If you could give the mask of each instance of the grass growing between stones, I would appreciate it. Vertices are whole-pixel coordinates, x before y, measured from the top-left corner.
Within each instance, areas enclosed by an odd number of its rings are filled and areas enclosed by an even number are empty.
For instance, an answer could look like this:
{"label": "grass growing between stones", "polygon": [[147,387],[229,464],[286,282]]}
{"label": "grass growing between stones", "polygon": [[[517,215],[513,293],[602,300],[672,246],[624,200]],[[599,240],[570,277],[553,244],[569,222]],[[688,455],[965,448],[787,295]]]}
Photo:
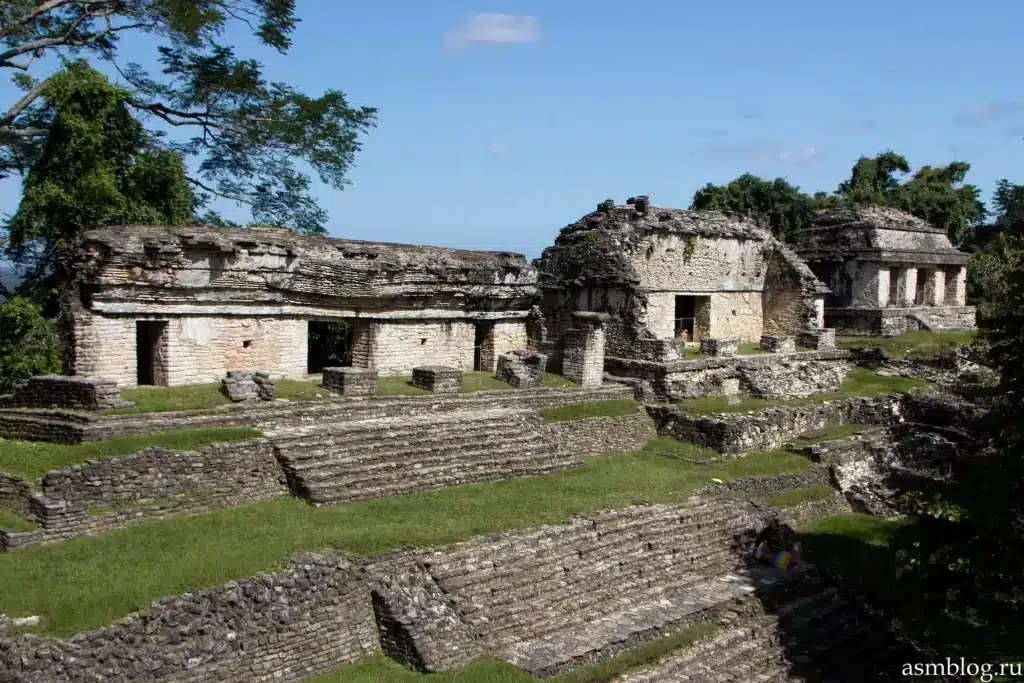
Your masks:
{"label": "grass growing between stones", "polygon": [[824,485],[806,488],[784,491],[764,499],[764,502],[781,508],[785,508],[794,507],[803,503],[820,501],[830,499],[836,494],[836,490],[830,486]]}
{"label": "grass growing between stones", "polygon": [[[415,672],[383,656],[379,656],[365,662],[342,668],[323,676],[313,679],[309,683],[534,683],[538,680],[525,671],[503,662],[489,661],[480,661],[453,672],[426,674]],[[546,680],[550,683],[607,683],[628,672],[653,663],[662,657],[676,650],[690,645],[713,634],[718,628],[714,625],[702,624],[656,640],[652,641],[609,660],[588,666]]]}
{"label": "grass growing between stones", "polygon": [[946,351],[951,351],[961,346],[969,345],[976,335],[975,331],[962,330],[933,332],[919,331],[910,331],[898,336],[886,338],[878,337],[845,336],[837,337],[836,344],[838,348],[854,349],[881,348],[897,359],[916,358]]}
{"label": "grass growing between stones", "polygon": [[777,407],[811,405],[832,400],[840,400],[855,397],[870,397],[922,390],[928,387],[928,382],[923,379],[883,376],[862,368],[855,368],[845,378],[839,391],[797,399],[773,400],[762,399],[747,395],[740,396],[740,402],[731,405],[726,396],[716,396],[682,401],[677,404],[691,414],[734,413]]}
{"label": "grass growing between stones", "polygon": [[317,509],[290,497],[191,517],[153,521],[99,536],[0,555],[0,612],[13,616],[40,615],[40,631],[63,636],[102,626],[148,606],[153,600],[283,567],[296,552],[334,549],[357,555],[375,555],[404,545],[425,546],[446,544],[489,533],[565,522],[572,514],[639,503],[679,503],[712,480],[805,471],[813,464],[796,454],[774,452],[698,465],[683,459],[700,460],[716,455],[710,451],[671,440],[653,440],[643,452],[588,458],[582,467],[544,476],[473,485]]}
{"label": "grass growing between stones", "polygon": [[28,521],[11,511],[4,508],[0,508],[0,529],[4,529],[12,531],[32,531],[38,528],[38,526]]}
{"label": "grass growing between stones", "polygon": [[624,399],[591,403],[571,404],[555,407],[542,409],[540,412],[545,422],[562,422],[597,417],[616,417],[637,413],[641,403],[631,400]]}
{"label": "grass growing between stones", "polygon": [[21,476],[30,481],[37,481],[49,471],[83,463],[89,460],[109,459],[132,454],[146,448],[156,446],[176,450],[200,450],[214,443],[243,441],[262,437],[262,432],[249,428],[206,428],[204,429],[175,430],[145,435],[121,437],[72,445],[40,442],[0,439],[0,471]]}

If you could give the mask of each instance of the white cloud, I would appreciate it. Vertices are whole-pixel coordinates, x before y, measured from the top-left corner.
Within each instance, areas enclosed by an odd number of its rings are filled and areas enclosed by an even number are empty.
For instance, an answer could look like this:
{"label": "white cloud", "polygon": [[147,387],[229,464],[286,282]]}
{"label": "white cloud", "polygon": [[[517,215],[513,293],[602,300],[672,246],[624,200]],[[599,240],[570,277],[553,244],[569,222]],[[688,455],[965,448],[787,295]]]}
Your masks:
{"label": "white cloud", "polygon": [[495,13],[483,13],[476,15],[448,31],[443,40],[443,50],[449,54],[459,53],[475,45],[487,44],[494,45],[507,45],[539,42],[540,36],[540,24],[534,17]]}

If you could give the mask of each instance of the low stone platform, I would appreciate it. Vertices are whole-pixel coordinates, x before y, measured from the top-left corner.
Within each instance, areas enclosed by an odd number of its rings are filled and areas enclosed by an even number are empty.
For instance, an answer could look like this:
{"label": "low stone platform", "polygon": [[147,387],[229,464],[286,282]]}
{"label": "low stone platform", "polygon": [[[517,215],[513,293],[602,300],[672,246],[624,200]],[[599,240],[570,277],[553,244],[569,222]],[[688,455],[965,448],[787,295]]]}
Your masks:
{"label": "low stone platform", "polygon": [[379,391],[379,375],[376,370],[367,368],[341,367],[328,367],[322,369],[322,385],[329,392],[346,396],[373,395]]}
{"label": "low stone platform", "polygon": [[416,386],[436,394],[454,394],[462,391],[462,381],[463,375],[462,371],[456,368],[443,366],[425,366],[413,368],[412,374],[412,383]]}
{"label": "low stone platform", "polygon": [[54,375],[31,377],[11,394],[0,396],[0,407],[25,408],[59,408],[90,411],[99,411],[132,407],[134,403],[122,401],[120,390],[115,381],[105,379]]}

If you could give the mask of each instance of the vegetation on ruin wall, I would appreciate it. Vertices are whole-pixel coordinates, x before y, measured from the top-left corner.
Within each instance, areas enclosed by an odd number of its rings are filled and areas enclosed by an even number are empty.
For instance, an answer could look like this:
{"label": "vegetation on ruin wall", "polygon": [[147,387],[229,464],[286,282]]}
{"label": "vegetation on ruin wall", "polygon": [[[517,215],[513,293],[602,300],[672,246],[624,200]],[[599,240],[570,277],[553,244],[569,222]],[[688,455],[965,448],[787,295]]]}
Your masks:
{"label": "vegetation on ruin wall", "polygon": [[818,444],[833,440],[843,439],[863,433],[874,428],[873,426],[853,423],[843,423],[845,424],[831,425],[820,430],[816,430],[797,437],[792,440],[791,445],[796,448]]}
{"label": "vegetation on ruin wall", "polygon": [[819,394],[804,398],[779,400],[767,400],[746,395],[740,396],[738,403],[730,404],[728,397],[722,396],[707,397],[679,402],[681,408],[692,414],[733,413],[777,407],[810,405],[827,401],[861,397],[877,396],[925,390],[929,386],[926,380],[911,378],[883,376],[862,368],[856,368],[847,375],[839,391],[825,394]]}
{"label": "vegetation on ruin wall", "polygon": [[319,508],[288,498],[191,517],[154,521],[92,538],[76,539],[45,547],[0,555],[0,614],[42,616],[40,631],[64,636],[102,626],[149,605],[153,600],[197,588],[204,588],[281,567],[297,552],[334,549],[358,555],[373,555],[406,545],[423,546],[446,544],[489,533],[564,522],[576,513],[640,503],[680,503],[714,478],[722,479],[805,471],[813,465],[805,458],[790,453],[774,452],[698,465],[687,461],[712,458],[717,454],[669,439],[652,441],[643,452],[589,458],[582,467],[551,475],[451,488],[432,492]]}
{"label": "vegetation on ruin wall", "polygon": [[952,351],[959,347],[969,345],[976,337],[976,331],[958,330],[933,332],[919,331],[910,331],[894,337],[866,337],[862,336],[836,337],[837,348],[856,349],[881,348],[897,359],[920,358],[942,352]]}
{"label": "vegetation on ruin wall", "polygon": [[262,432],[249,428],[205,428],[198,429],[166,431],[148,435],[120,437],[71,445],[54,443],[0,439],[0,472],[21,476],[30,481],[38,481],[49,471],[84,463],[89,460],[111,459],[129,455],[150,447],[159,447],[180,451],[197,451],[216,443],[236,442],[262,437]]}
{"label": "vegetation on ruin wall", "polygon": [[[527,672],[500,661],[480,661],[456,671],[437,674],[424,674],[415,672],[392,660],[379,656],[365,662],[345,667],[324,676],[313,679],[310,683],[531,683],[539,681]],[[546,680],[550,683],[607,683],[626,673],[655,662],[661,657],[713,635],[719,627],[713,624],[701,624],[649,642],[606,661],[580,667],[572,671]]]}
{"label": "vegetation on ruin wall", "polygon": [[823,485],[819,486],[784,491],[766,498],[762,502],[782,508],[794,507],[803,503],[814,502],[830,499],[837,495],[836,489],[830,486]]}
{"label": "vegetation on ruin wall", "polygon": [[[219,383],[175,387],[135,387],[122,390],[122,399],[137,404],[133,408],[108,411],[107,414],[123,414],[165,412],[208,409],[230,404],[230,400],[221,392]],[[278,379],[276,383],[276,398],[300,401],[324,400],[335,396],[316,381]],[[413,385],[409,376],[381,376],[379,396],[410,396],[427,395],[431,392]],[[510,390],[514,387],[486,372],[468,372],[463,374],[463,393],[473,393],[481,391]],[[547,374],[542,381],[544,387],[562,389],[579,388],[579,386],[557,375]]]}
{"label": "vegetation on ruin wall", "polygon": [[38,525],[29,522],[13,512],[4,508],[0,508],[0,529],[15,531],[31,531],[37,529]]}

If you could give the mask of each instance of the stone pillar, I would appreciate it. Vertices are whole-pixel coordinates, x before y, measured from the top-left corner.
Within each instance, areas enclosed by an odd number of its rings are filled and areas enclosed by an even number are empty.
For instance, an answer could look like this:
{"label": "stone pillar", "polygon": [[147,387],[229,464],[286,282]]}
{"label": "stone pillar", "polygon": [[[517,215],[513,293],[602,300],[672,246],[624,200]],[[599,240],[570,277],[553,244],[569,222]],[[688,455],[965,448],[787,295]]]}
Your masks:
{"label": "stone pillar", "polygon": [[586,312],[573,312],[574,327],[567,331],[564,338],[562,373],[564,377],[586,388],[598,387],[603,383],[605,342],[604,323],[610,319],[609,314]]}
{"label": "stone pillar", "polygon": [[917,268],[908,267],[903,270],[901,281],[900,303],[904,307],[913,307],[915,301],[917,278]]}
{"label": "stone pillar", "polygon": [[877,302],[877,306],[883,308],[889,305],[890,289],[890,269],[888,265],[883,265],[878,269],[876,286]]}
{"label": "stone pillar", "polygon": [[825,324],[825,296],[818,296],[814,298],[815,314],[815,320],[819,328],[824,328]]}
{"label": "stone pillar", "polygon": [[953,276],[954,278],[952,290],[953,296],[953,301],[947,303],[948,305],[961,306],[966,306],[967,269],[965,265],[959,267]]}
{"label": "stone pillar", "polygon": [[935,306],[942,306],[945,302],[945,271],[941,268],[936,268],[931,272],[930,295],[930,300],[927,302]]}

